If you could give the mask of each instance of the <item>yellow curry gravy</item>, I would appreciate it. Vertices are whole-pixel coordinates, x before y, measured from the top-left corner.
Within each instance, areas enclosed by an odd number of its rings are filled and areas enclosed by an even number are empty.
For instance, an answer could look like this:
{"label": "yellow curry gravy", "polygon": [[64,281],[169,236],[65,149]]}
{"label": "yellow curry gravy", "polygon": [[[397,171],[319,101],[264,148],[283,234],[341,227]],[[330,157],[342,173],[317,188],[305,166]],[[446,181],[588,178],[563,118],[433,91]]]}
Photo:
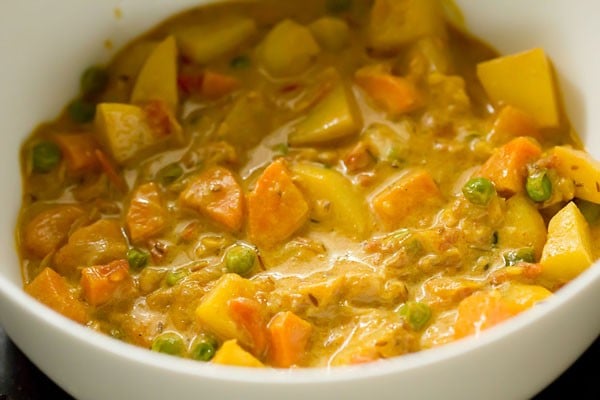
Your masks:
{"label": "yellow curry gravy", "polygon": [[591,264],[598,257],[598,164],[578,147],[559,105],[551,67],[541,48],[502,58],[447,19],[448,2],[404,0],[296,1],[229,2],[195,9],[175,16],[130,43],[105,67],[91,67],[81,76],[81,92],[56,120],[42,124],[22,145],[23,201],[17,235],[26,292],[68,317],[120,340],[177,356],[232,365],[287,367],[335,366],[374,361],[435,347],[484,330],[541,302]]}

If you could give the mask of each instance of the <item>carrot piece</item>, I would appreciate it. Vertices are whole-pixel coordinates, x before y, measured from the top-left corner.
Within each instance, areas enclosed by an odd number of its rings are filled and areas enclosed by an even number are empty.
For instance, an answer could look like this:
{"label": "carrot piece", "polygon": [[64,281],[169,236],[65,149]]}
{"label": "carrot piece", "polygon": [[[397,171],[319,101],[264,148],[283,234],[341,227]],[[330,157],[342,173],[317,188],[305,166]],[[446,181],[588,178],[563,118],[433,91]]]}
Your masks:
{"label": "carrot piece", "polygon": [[418,90],[412,82],[405,78],[392,75],[382,68],[376,67],[366,67],[357,71],[355,75],[355,80],[360,87],[381,107],[392,114],[401,114],[413,111],[421,107],[422,103],[421,96]]}
{"label": "carrot piece", "polygon": [[129,265],[126,259],[120,259],[105,265],[101,265],[88,267],[82,269],[80,282],[83,292],[84,299],[92,306],[97,306],[106,303],[115,297],[118,291],[127,285],[131,285],[131,281],[129,271]]}
{"label": "carrot piece", "polygon": [[419,169],[408,173],[393,183],[377,195],[372,201],[372,208],[383,224],[388,228],[394,228],[400,225],[409,217],[416,212],[437,206],[442,203],[443,199],[442,194],[430,173],[424,170]]}
{"label": "carrot piece", "polygon": [[55,250],[66,241],[70,230],[74,223],[85,214],[81,208],[70,205],[59,205],[43,211],[37,214],[25,225],[22,236],[23,244],[31,253],[40,258],[43,258],[51,252]]}
{"label": "carrot piece", "polygon": [[162,197],[158,187],[153,181],[142,185],[137,188],[132,196],[126,216],[126,225],[132,242],[137,243],[151,238],[160,233],[168,224],[168,212],[163,203]]}
{"label": "carrot piece", "polygon": [[457,319],[454,325],[455,334],[454,335],[456,339],[479,333],[481,331],[508,319],[517,313],[512,310],[507,303],[503,301],[501,294],[494,289],[493,291],[477,292],[461,301],[458,307],[458,314]]}
{"label": "carrot piece", "polygon": [[77,175],[97,171],[101,168],[95,152],[100,147],[92,134],[86,133],[78,133],[76,134],[57,134],[53,136],[53,140],[57,143],[66,162],[68,172]]}
{"label": "carrot piece", "polygon": [[495,185],[497,192],[504,196],[509,197],[524,190],[525,179],[527,175],[527,165],[539,158],[542,154],[542,150],[538,143],[527,137],[517,137],[499,148],[494,152],[479,170],[478,175],[490,179]]}
{"label": "carrot piece", "polygon": [[223,167],[216,166],[208,169],[202,172],[192,179],[180,196],[180,201],[183,206],[193,209],[211,218],[224,226],[231,231],[237,231],[241,229],[243,223],[244,211],[244,198],[242,189],[232,172]]}
{"label": "carrot piece", "polygon": [[260,358],[264,353],[268,344],[267,319],[264,307],[255,300],[242,297],[232,299],[228,302],[229,314],[238,327],[243,330],[248,338],[248,342],[243,344],[248,346],[253,354]]}
{"label": "carrot piece", "polygon": [[77,299],[70,289],[66,279],[50,268],[46,268],[36,276],[29,284],[25,286],[25,291],[30,295],[61,314],[75,321],[83,324],[87,322],[89,318],[85,305]]}
{"label": "carrot piece", "polygon": [[271,320],[268,325],[271,341],[271,346],[269,351],[269,355],[272,363],[275,367],[287,368],[299,362],[302,358],[306,349],[312,333],[313,327],[310,323],[302,319],[292,312],[287,311],[277,313]]}
{"label": "carrot piece", "polygon": [[251,239],[260,246],[271,247],[281,243],[293,235],[307,220],[309,216],[309,206],[302,193],[294,183],[284,160],[279,158],[268,166],[258,180],[254,190],[248,197],[248,228]]}
{"label": "carrot piece", "polygon": [[535,119],[525,112],[511,105],[507,105],[500,110],[494,121],[490,139],[497,141],[502,141],[521,136],[529,136],[537,138],[541,137],[538,125]]}
{"label": "carrot piece", "polygon": [[210,99],[217,99],[230,93],[239,87],[239,81],[234,77],[209,70],[205,70],[201,91],[202,95]]}
{"label": "carrot piece", "polygon": [[96,149],[95,151],[95,155],[103,171],[107,176],[111,183],[120,191],[124,193],[128,191],[128,186],[126,182],[123,177],[119,175],[114,165],[108,157],[102,150]]}

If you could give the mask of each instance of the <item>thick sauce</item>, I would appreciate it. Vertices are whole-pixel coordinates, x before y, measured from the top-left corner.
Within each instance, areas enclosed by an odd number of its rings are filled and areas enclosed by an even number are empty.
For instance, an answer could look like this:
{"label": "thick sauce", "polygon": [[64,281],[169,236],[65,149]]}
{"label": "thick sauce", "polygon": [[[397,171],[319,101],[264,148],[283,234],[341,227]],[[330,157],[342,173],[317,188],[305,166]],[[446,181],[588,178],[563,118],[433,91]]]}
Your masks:
{"label": "thick sauce", "polygon": [[[124,341],[178,356],[235,365],[289,367],[332,366],[367,362],[433,347],[479,332],[544,300],[598,258],[598,164],[577,147],[572,131],[560,109],[549,61],[539,49],[499,59],[495,51],[448,23],[438,1],[305,0],[228,3],[200,8],[175,16],[128,45],[105,68],[93,67],[82,76],[80,94],[55,121],[42,124],[22,146],[23,204],[17,234],[27,292],[72,319]],[[570,224],[569,234],[557,228]],[[520,71],[535,71],[522,79]]]}

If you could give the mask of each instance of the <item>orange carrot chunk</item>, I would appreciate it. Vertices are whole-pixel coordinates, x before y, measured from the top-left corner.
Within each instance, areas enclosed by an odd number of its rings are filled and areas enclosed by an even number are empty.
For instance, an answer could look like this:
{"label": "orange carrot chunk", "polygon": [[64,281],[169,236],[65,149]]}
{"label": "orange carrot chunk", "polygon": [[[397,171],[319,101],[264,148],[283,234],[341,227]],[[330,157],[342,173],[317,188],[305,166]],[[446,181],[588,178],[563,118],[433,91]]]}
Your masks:
{"label": "orange carrot chunk", "polygon": [[271,320],[268,325],[271,341],[271,346],[269,352],[269,356],[273,365],[277,367],[286,368],[298,363],[302,358],[305,352],[312,333],[313,328],[311,324],[296,315],[292,312],[287,311],[277,313]]}
{"label": "orange carrot chunk", "polygon": [[242,297],[232,299],[228,302],[229,314],[238,327],[243,330],[248,338],[248,340],[242,342],[250,349],[252,354],[260,358],[266,350],[268,343],[267,320],[264,307],[255,300]]}
{"label": "orange carrot chunk", "polygon": [[35,277],[35,279],[25,286],[25,291],[30,295],[61,314],[75,321],[83,324],[87,322],[89,318],[85,305],[77,299],[70,289],[66,279],[50,268],[46,268]]}
{"label": "orange carrot chunk", "polygon": [[393,183],[381,192],[375,196],[372,202],[372,206],[375,213],[383,224],[388,228],[396,228],[417,211],[426,209],[438,205],[443,201],[443,197],[436,183],[430,173],[424,170],[419,169],[408,173]]}
{"label": "orange carrot chunk", "polygon": [[538,159],[542,155],[542,150],[538,143],[527,137],[517,137],[496,150],[484,164],[479,171],[478,175],[490,179],[495,185],[497,192],[503,196],[508,197],[520,192],[524,191],[525,181],[527,174],[527,165]]}
{"label": "orange carrot chunk", "polygon": [[97,171],[101,168],[95,152],[99,147],[97,142],[94,138],[92,134],[86,133],[78,133],[76,134],[57,134],[53,136],[53,140],[58,144],[66,161],[67,169],[70,173],[75,175]]}
{"label": "orange carrot chunk", "polygon": [[540,134],[538,125],[535,119],[525,112],[511,105],[507,105],[500,110],[494,121],[491,134],[491,138],[497,141],[509,140],[516,137],[523,136],[528,136],[536,138],[539,138]]}
{"label": "orange carrot chunk", "polygon": [[309,206],[302,193],[294,183],[290,173],[283,159],[278,159],[269,165],[259,178],[255,189],[248,197],[249,236],[258,246],[272,247],[283,242],[294,234],[307,220],[309,216]]}
{"label": "orange carrot chunk", "polygon": [[119,291],[127,287],[132,285],[131,278],[129,272],[129,265],[126,259],[120,259],[105,265],[92,266],[82,269],[80,283],[83,290],[84,299],[92,306],[97,306],[106,303],[115,298]]}
{"label": "orange carrot chunk", "polygon": [[183,206],[193,209],[203,214],[224,226],[231,231],[237,231],[241,229],[243,223],[244,211],[244,198],[242,189],[232,172],[223,167],[216,166],[208,169],[202,172],[191,180],[187,187],[180,195],[180,201]]}
{"label": "orange carrot chunk", "polygon": [[151,238],[160,233],[168,225],[168,212],[163,202],[161,194],[158,187],[155,183],[152,182],[141,185],[136,189],[130,202],[129,208],[126,215],[126,225],[132,242],[137,243]]}
{"label": "orange carrot chunk", "polygon": [[228,94],[229,94],[239,87],[239,81],[234,77],[213,71],[205,69],[201,93],[205,97],[211,99],[217,99]]}
{"label": "orange carrot chunk", "polygon": [[377,104],[385,110],[393,114],[401,114],[413,111],[419,108],[422,104],[420,93],[412,82],[405,78],[392,75],[381,68],[373,67],[366,67],[357,71],[355,75],[355,81],[373,100]]}

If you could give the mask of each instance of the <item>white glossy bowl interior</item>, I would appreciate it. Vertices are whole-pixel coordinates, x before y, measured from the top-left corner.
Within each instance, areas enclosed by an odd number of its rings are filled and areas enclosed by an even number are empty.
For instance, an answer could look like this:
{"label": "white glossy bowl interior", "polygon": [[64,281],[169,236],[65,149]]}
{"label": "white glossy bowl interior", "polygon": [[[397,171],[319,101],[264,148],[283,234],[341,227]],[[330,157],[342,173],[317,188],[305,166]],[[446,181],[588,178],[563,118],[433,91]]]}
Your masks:
{"label": "white glossy bowl interior", "polygon": [[[117,48],[171,13],[204,2],[188,0],[112,0],[92,1],[70,0],[2,2],[0,9],[0,129],[3,138],[0,151],[3,167],[0,171],[1,202],[0,215],[0,322],[13,340],[41,369],[73,396],[80,399],[195,399],[199,398],[232,399],[333,399],[389,398],[502,399],[531,397],[565,370],[600,333],[600,265],[596,265],[563,289],[547,303],[473,339],[468,339],[433,350],[370,365],[329,370],[298,370],[294,371],[252,370],[205,365],[156,354],[102,336],[69,321],[42,306],[23,293],[13,235],[20,198],[18,151],[21,141],[39,121],[53,117],[76,92],[77,78],[84,67],[92,63],[107,61],[112,53],[103,46],[107,38]],[[569,0],[459,0],[471,30],[505,53],[540,46],[547,50],[559,74],[568,112],[590,151],[600,159],[600,114],[600,67],[600,26],[596,21],[600,11],[600,3],[595,0],[579,0],[576,7]],[[115,18],[116,7],[122,11],[122,18]]]}

